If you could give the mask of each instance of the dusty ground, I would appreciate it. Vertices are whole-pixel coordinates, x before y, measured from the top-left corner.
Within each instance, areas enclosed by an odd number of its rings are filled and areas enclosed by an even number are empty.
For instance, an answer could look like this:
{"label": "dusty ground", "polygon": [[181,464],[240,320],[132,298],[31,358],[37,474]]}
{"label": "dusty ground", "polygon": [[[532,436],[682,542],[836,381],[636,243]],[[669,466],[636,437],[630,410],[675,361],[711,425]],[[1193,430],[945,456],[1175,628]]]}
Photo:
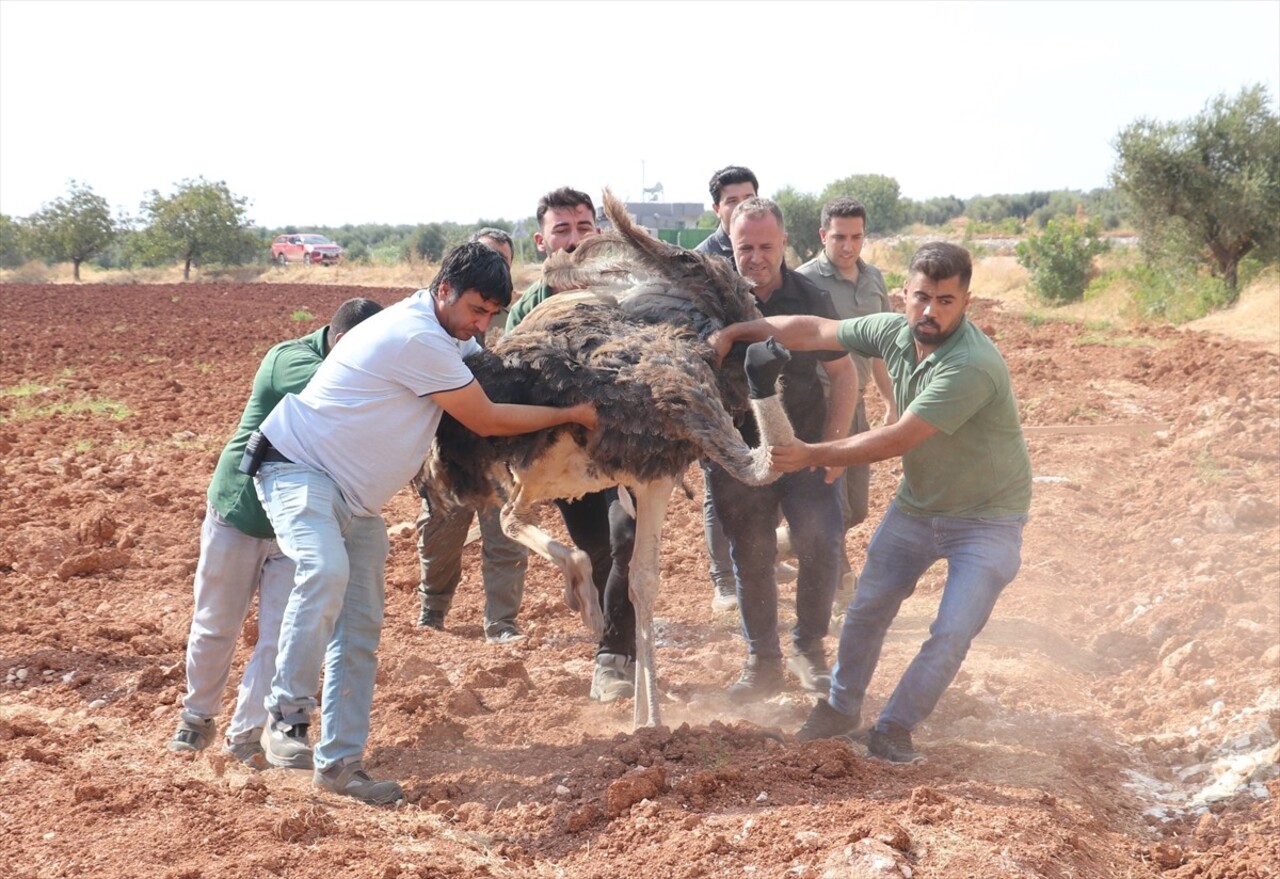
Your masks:
{"label": "dusty ground", "polygon": [[[938,710],[915,735],[927,763],[896,768],[834,743],[793,741],[811,700],[795,691],[751,711],[734,711],[722,696],[743,658],[733,616],[711,613],[697,504],[677,494],[666,533],[659,662],[667,728],[630,733],[630,701],[603,707],[587,699],[592,646],[562,604],[550,566],[533,562],[522,620],[532,637],[511,648],[484,645],[476,564],[471,564],[445,634],[416,630],[416,554],[408,528],[416,501],[406,490],[392,501],[387,620],[368,760],[376,774],[402,779],[411,802],[385,811],[311,791],[306,773],[252,773],[209,752],[187,759],[163,749],[176,719],[204,493],[215,456],[239,415],[253,370],[268,345],[312,329],[356,292],[389,303],[407,290],[276,285],[0,286],[0,677],[0,876],[13,877],[610,877],[1256,877],[1280,875],[1280,521],[1280,360],[1267,348],[1172,329],[1103,331],[1025,320],[978,300],[972,312],[1008,358],[1028,427],[1139,424],[1132,432],[1029,433],[1037,485],[1022,569]],[[894,625],[867,709],[876,711],[927,630],[942,576],[934,569]],[[887,464],[875,470],[872,520],[849,537],[850,555],[859,556],[899,474]]]}

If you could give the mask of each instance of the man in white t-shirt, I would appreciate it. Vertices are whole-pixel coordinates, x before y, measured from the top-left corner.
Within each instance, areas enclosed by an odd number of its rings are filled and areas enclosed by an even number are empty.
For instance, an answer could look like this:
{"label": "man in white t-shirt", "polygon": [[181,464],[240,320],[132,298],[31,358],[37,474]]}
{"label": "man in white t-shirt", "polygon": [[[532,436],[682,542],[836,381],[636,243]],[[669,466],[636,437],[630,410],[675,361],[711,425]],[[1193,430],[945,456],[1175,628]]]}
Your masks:
{"label": "man in white t-shirt", "polygon": [[[383,612],[385,562],[389,547],[380,508],[419,471],[444,411],[480,436],[511,435],[574,423],[593,429],[597,415],[591,403],[554,407],[492,403],[462,360],[481,348],[476,340],[510,300],[512,286],[508,267],[499,253],[474,241],[450,251],[431,286],[387,308],[351,332],[300,394],[285,396],[261,426],[267,446],[257,478],[258,491],[283,551],[298,567],[281,630],[277,671],[265,704],[271,717],[261,739],[268,763],[281,768],[314,768],[315,786],[375,804],[393,803],[404,795],[396,781],[374,782],[363,769]],[[323,666],[322,732],[313,755],[307,734]]]}

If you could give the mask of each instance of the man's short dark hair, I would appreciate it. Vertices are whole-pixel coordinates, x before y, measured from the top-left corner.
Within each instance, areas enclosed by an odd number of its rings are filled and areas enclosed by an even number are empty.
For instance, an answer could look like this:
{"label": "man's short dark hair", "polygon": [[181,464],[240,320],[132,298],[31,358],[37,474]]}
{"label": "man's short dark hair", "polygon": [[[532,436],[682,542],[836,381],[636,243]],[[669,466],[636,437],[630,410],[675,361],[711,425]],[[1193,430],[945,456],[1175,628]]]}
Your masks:
{"label": "man's short dark hair", "polygon": [[514,252],[514,243],[510,233],[502,229],[494,227],[485,227],[474,231],[467,241],[472,242],[479,242],[484,239],[488,239],[500,244],[504,245]]}
{"label": "man's short dark hair", "polygon": [[352,298],[342,303],[335,312],[329,324],[331,334],[335,337],[348,331],[361,322],[382,310],[383,306],[371,299],[363,298]]}
{"label": "man's short dark hair", "polygon": [[594,221],[595,211],[595,206],[590,196],[583,192],[567,187],[562,187],[546,194],[539,199],[536,211],[536,219],[540,227],[547,211],[552,208],[559,210],[567,209],[571,210],[580,206],[588,206]]}
{"label": "man's short dark hair", "polygon": [[709,189],[713,204],[719,204],[723,188],[728,185],[744,183],[751,183],[755,195],[760,191],[757,179],[753,172],[745,167],[731,165],[716,171],[710,179]]}
{"label": "man's short dark hair", "polygon": [[967,291],[972,277],[972,261],[969,252],[962,246],[943,241],[932,241],[921,246],[912,257],[908,270],[908,277],[919,274],[937,282],[958,276],[961,287]]}
{"label": "man's short dark hair", "polygon": [[468,290],[475,290],[484,299],[506,307],[511,303],[512,283],[509,268],[503,256],[491,247],[479,242],[467,242],[453,249],[445,256],[440,271],[431,283],[429,289],[435,294],[443,282],[448,282],[452,292],[451,302]]}
{"label": "man's short dark hair", "polygon": [[833,217],[840,218],[861,218],[864,222],[864,227],[867,220],[867,214],[865,206],[855,198],[842,196],[827,201],[823,206],[820,217],[821,228],[830,229],[830,221]]}

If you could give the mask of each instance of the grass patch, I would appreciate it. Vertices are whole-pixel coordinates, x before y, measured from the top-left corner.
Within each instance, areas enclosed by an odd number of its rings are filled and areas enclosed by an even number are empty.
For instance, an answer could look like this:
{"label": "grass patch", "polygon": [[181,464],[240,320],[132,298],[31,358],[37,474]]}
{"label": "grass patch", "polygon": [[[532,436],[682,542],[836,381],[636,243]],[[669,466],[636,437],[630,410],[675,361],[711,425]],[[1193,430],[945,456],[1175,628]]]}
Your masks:
{"label": "grass patch", "polygon": [[315,316],[306,309],[298,309],[291,313],[291,319],[296,322],[306,322],[314,320]]}
{"label": "grass patch", "polygon": [[1021,314],[1021,317],[1026,324],[1031,327],[1038,327],[1053,323],[1060,323],[1060,319],[1036,309],[1029,309]]}
{"label": "grass patch", "polygon": [[130,417],[134,414],[129,407],[118,401],[88,398],[70,400],[64,399],[66,389],[58,386],[48,386],[28,382],[7,388],[0,388],[0,397],[13,397],[17,402],[6,414],[0,415],[0,423],[28,421],[57,416],[89,415],[105,417],[119,421]]}
{"label": "grass patch", "polygon": [[1160,350],[1170,347],[1174,344],[1174,340],[1160,339],[1126,335],[1115,335],[1098,331],[1085,333],[1071,341],[1072,345],[1078,347],[1094,346],[1118,348],[1144,348],[1154,350]]}
{"label": "grass patch", "polygon": [[55,390],[55,388],[28,382],[9,388],[0,388],[0,396],[4,396],[22,398],[29,397]]}
{"label": "grass patch", "polygon": [[0,418],[0,422],[15,422],[37,420],[50,417],[86,415],[109,418],[116,421],[124,420],[135,414],[125,404],[110,400],[88,399],[84,400],[62,401],[36,405],[18,405],[6,416]]}
{"label": "grass patch", "polygon": [[1206,450],[1199,452],[1195,460],[1195,468],[1198,478],[1206,484],[1213,484],[1221,481],[1226,468]]}

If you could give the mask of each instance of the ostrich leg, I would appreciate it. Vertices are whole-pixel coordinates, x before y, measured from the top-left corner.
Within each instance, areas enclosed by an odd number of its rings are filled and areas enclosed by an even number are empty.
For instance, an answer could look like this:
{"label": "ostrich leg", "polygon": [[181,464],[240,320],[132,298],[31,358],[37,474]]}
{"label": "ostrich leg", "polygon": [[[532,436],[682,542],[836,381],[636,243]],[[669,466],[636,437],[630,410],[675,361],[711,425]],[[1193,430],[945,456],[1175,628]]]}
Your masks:
{"label": "ostrich leg", "polygon": [[503,507],[500,518],[504,533],[558,567],[565,578],[565,601],[568,606],[579,613],[586,628],[594,640],[599,641],[604,631],[604,619],[597,591],[593,585],[591,564],[587,555],[574,546],[568,546],[554,539],[531,522],[527,508],[521,503],[518,491],[516,497]]}
{"label": "ostrich leg", "polygon": [[658,693],[656,679],[653,632],[653,613],[659,586],[661,532],[671,494],[675,483],[670,479],[659,479],[635,487],[636,510],[635,540],[629,575],[629,594],[634,607],[636,624],[636,675],[634,705],[634,727],[657,726],[660,722]]}

